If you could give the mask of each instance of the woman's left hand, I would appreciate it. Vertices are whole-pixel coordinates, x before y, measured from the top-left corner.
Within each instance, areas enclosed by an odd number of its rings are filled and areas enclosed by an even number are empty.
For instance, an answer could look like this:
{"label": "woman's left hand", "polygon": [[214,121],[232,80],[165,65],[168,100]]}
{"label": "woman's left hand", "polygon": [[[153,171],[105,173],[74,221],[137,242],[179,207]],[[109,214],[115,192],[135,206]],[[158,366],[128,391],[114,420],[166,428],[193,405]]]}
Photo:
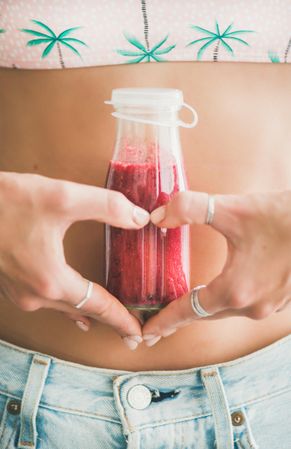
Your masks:
{"label": "woman's left hand", "polygon": [[[176,329],[186,326],[198,319],[218,319],[233,316],[244,316],[255,320],[262,319],[284,308],[291,299],[291,191],[276,191],[276,192],[239,195],[215,195],[215,213],[211,226],[226,238],[227,246],[227,258],[222,272],[205,287],[199,290],[199,303],[211,316],[204,318],[199,318],[195,313],[191,305],[190,292],[170,303],[158,313],[149,319],[143,326],[143,336],[150,346],[156,342],[160,336],[167,336],[173,333]],[[177,193],[166,206],[162,206],[151,213],[151,221],[159,227],[173,228],[185,224],[205,224],[208,200],[208,194],[200,192],[187,191]]]}

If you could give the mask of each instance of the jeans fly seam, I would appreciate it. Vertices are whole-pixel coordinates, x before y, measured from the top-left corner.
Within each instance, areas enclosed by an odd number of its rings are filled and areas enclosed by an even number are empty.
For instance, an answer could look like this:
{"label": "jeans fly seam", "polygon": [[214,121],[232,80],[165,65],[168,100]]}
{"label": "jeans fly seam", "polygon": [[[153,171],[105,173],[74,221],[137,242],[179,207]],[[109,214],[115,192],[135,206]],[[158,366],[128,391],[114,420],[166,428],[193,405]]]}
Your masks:
{"label": "jeans fly seam", "polygon": [[238,449],[244,449],[244,448],[241,443],[239,439],[235,441],[237,443]]}
{"label": "jeans fly seam", "polygon": [[250,447],[250,449],[257,449],[250,440],[248,432],[247,431],[246,438],[248,443]]}
{"label": "jeans fly seam", "polygon": [[181,444],[182,442],[182,447],[184,447],[185,441],[185,435],[183,431],[182,434],[182,440]]}
{"label": "jeans fly seam", "polygon": [[253,435],[252,428],[251,424],[249,420],[247,410],[246,412],[246,407],[242,407],[241,409],[245,418],[245,429],[244,431],[246,435],[246,439],[248,443],[249,447],[249,449],[259,449],[257,444]]}

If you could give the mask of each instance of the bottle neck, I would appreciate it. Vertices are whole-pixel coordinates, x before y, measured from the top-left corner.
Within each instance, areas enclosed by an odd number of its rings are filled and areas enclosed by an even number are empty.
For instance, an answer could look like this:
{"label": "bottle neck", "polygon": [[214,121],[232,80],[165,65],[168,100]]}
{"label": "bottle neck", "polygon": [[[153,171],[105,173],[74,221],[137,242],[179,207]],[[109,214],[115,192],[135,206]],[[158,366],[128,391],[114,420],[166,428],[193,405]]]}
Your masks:
{"label": "bottle neck", "polygon": [[131,122],[153,125],[164,126],[176,126],[178,119],[178,109],[168,109],[136,107],[128,106],[124,106],[122,107],[118,107],[112,115],[121,120],[125,120]]}
{"label": "bottle neck", "polygon": [[[117,112],[123,117],[129,116],[137,119],[135,120],[129,120],[125,118],[117,118],[117,131],[115,151],[115,156],[120,158],[121,154],[126,154],[127,161],[131,152],[133,161],[145,162],[150,159],[149,152],[153,156],[156,152],[158,147],[160,153],[166,152],[169,154],[176,155],[180,152],[179,126],[161,126],[159,122],[168,123],[177,121],[177,115],[178,111],[164,110],[151,110],[127,108],[117,108]],[[157,124],[145,123],[139,120],[147,120]]]}

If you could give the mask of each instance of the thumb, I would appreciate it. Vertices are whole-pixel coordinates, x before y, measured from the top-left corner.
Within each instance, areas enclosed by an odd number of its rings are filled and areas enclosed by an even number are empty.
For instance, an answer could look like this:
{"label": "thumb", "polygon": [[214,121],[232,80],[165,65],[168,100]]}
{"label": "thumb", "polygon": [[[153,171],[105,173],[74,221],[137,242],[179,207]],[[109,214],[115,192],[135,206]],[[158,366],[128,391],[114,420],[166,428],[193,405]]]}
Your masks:
{"label": "thumb", "polygon": [[[204,192],[188,191],[176,193],[169,203],[154,210],[151,214],[151,219],[152,223],[159,227],[174,228],[186,224],[206,224],[208,206],[209,194]],[[238,195],[228,194],[224,195],[220,194],[215,194],[215,207],[214,216],[210,226],[220,232],[226,237],[231,237],[238,224],[238,215],[236,212],[240,206],[242,196]]]}
{"label": "thumb", "polygon": [[167,204],[156,209],[151,214],[151,221],[156,225],[160,227],[174,228],[186,224],[204,224],[206,218],[208,199],[208,194],[203,192],[184,191],[186,192],[177,192]]}

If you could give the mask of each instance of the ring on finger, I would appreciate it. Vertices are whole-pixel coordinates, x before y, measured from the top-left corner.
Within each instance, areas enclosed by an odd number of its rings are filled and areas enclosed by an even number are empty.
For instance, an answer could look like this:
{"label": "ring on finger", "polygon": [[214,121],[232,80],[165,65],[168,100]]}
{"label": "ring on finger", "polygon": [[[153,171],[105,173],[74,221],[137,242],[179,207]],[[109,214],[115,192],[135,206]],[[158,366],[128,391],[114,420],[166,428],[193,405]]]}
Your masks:
{"label": "ring on finger", "polygon": [[200,289],[206,287],[206,285],[199,285],[192,289],[190,297],[191,299],[191,305],[193,310],[198,317],[201,318],[207,317],[213,315],[205,310],[201,305],[198,298],[198,293]]}
{"label": "ring on finger", "polygon": [[78,304],[74,305],[75,308],[80,309],[91,297],[93,289],[93,282],[89,280],[87,280],[88,284],[86,294],[84,298],[82,298],[82,299]]}
{"label": "ring on finger", "polygon": [[289,299],[282,305],[276,310],[276,313],[283,311],[286,307],[287,309],[287,306],[289,306],[291,299],[291,298]]}
{"label": "ring on finger", "polygon": [[211,194],[208,194],[207,214],[206,217],[205,224],[209,225],[213,222],[215,211],[215,196]]}

